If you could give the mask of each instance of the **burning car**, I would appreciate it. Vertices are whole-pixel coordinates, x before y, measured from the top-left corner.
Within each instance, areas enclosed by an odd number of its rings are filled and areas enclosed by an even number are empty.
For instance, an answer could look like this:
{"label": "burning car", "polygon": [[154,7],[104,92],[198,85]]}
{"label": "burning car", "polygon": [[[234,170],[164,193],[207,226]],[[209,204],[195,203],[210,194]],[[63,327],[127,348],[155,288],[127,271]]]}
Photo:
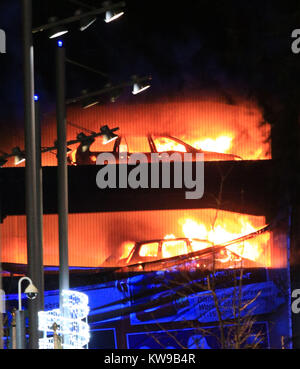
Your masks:
{"label": "burning car", "polygon": [[[151,162],[151,154],[156,153],[161,154],[166,153],[170,154],[175,153],[179,153],[182,157],[184,153],[192,153],[194,159],[195,153],[204,153],[204,161],[226,161],[243,160],[238,155],[201,150],[194,147],[177,138],[167,135],[157,135],[149,134],[146,136],[119,136],[115,135],[114,139],[105,144],[99,139],[91,141],[82,142],[76,149],[69,153],[68,158],[69,164],[74,165],[89,165],[96,164],[97,156],[103,152],[107,153],[109,152],[113,154],[117,164],[119,160],[119,154],[122,158],[122,152],[128,159],[132,153],[144,153],[147,158],[148,162]],[[90,151],[91,145],[95,151]]]}
{"label": "burning car", "polygon": [[257,267],[257,263],[253,261],[244,258],[223,246],[215,246],[211,241],[194,238],[169,238],[165,239],[160,239],[136,242],[131,244],[130,249],[118,259],[111,256],[105,261],[102,267],[119,267],[124,268],[130,271],[153,271],[176,267],[180,269],[198,269],[206,270],[231,268],[243,265],[249,267]]}

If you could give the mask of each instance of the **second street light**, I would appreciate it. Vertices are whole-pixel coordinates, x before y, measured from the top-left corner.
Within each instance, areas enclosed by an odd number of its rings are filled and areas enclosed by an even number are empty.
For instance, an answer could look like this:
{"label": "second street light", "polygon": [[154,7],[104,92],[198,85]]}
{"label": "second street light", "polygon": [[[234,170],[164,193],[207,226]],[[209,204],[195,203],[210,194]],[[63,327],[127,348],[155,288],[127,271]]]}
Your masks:
{"label": "second street light", "polygon": [[57,175],[58,181],[58,212],[59,234],[59,279],[60,301],[60,306],[62,309],[62,298],[61,294],[63,290],[69,289],[69,277],[68,254],[68,181],[67,158],[67,140],[66,109],[65,101],[66,99],[65,82],[65,49],[61,40],[57,41],[56,56],[56,106],[57,128],[57,147],[58,169]]}
{"label": "second street light", "polygon": [[[39,265],[40,261],[39,257],[40,253],[38,240],[39,236],[38,207],[38,193],[40,193],[37,189],[37,167],[36,163],[37,155],[34,98],[34,71],[32,32],[32,4],[31,0],[22,0],[23,38],[23,60],[24,82],[24,112],[25,134],[26,168],[25,166],[26,186],[25,185],[26,208],[27,244],[28,273],[31,278],[40,282],[44,279],[42,275],[43,271]],[[37,312],[41,309],[42,305],[40,299],[29,303],[29,346],[33,349],[38,348],[38,329]],[[23,153],[16,149],[14,157],[18,158],[18,162],[25,160]]]}
{"label": "second street light", "polygon": [[[62,296],[62,290],[69,290],[69,272],[68,239],[68,182],[67,149],[66,108],[66,75],[65,76],[66,60],[65,49],[62,40],[58,40],[56,48],[56,110],[57,132],[57,157],[58,161],[57,180],[58,208],[59,248],[59,280],[60,302],[60,307],[63,315]],[[101,9],[94,9],[86,13],[80,12],[68,18],[60,20],[56,19],[52,19],[50,23],[43,25],[32,30],[32,34],[45,31],[49,31],[49,38],[54,38],[68,32],[67,25],[79,21],[81,30],[85,30],[100,14],[105,13],[105,20],[107,24],[125,14],[122,9],[126,4],[123,2],[112,4],[106,1]],[[34,197],[36,201],[34,206],[36,223],[41,224],[38,214],[42,214],[42,209],[39,203],[41,192],[37,191]],[[37,187],[40,183],[39,168],[36,168],[39,157],[33,154],[35,167],[33,182]],[[119,89],[128,86],[128,82],[118,86],[106,88],[99,93],[100,95],[105,92],[116,92],[116,87]],[[144,78],[140,79],[137,78],[134,82],[134,93],[140,92],[149,87],[137,87],[138,82],[143,82]],[[40,233],[36,231],[35,243],[40,245],[39,239]],[[107,126],[103,132],[101,129],[101,135],[108,136],[109,130]],[[19,152],[12,154],[16,157],[21,157]],[[114,133],[108,141],[117,137]],[[86,142],[87,138],[84,136],[84,142],[87,147]],[[88,94],[84,97],[94,97]],[[31,162],[31,156],[29,156],[29,165]],[[35,255],[35,261],[39,255]],[[38,146],[34,148],[39,151]],[[38,264],[42,265],[42,260]],[[29,154],[31,148],[29,145]],[[31,75],[33,78],[33,70]],[[90,102],[87,106],[91,106]],[[33,100],[33,95],[30,99]]]}

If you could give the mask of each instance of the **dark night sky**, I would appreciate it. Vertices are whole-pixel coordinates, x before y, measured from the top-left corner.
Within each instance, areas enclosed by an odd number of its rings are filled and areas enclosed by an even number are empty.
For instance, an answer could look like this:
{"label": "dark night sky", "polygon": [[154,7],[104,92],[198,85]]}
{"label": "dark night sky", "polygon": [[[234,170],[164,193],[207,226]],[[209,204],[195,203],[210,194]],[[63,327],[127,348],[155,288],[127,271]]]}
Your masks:
{"label": "dark night sky", "polygon": [[[249,93],[258,89],[266,89],[275,93],[281,88],[276,77],[279,72],[289,73],[289,62],[294,63],[299,57],[291,54],[291,31],[300,26],[299,6],[296,1],[280,2],[255,0],[250,2],[233,0],[221,1],[193,1],[185,2],[173,1],[127,0],[126,15],[111,24],[106,24],[101,18],[83,33],[75,29],[64,37],[68,57],[109,74],[112,82],[128,81],[133,74],[144,75],[152,74],[152,88],[145,93],[134,97],[129,90],[122,95],[121,101],[133,102],[140,101],[150,101],[180,95],[209,93],[222,95],[230,101],[232,90],[240,95]],[[22,125],[22,58],[20,0],[2,0],[0,7],[0,27],[7,32],[7,54],[0,54],[0,75],[1,79],[0,100],[1,124],[7,125],[10,120],[18,120]],[[35,77],[36,89],[41,97],[44,110],[48,111],[54,108],[55,95],[54,72],[54,48],[56,41],[50,40],[42,33],[34,36],[36,73]],[[67,97],[79,96],[82,89],[87,88],[91,90],[100,89],[108,81],[101,77],[71,65],[67,65]],[[66,0],[33,0],[34,11],[33,18],[34,27],[47,22],[48,16],[68,17],[79,7]],[[101,6],[101,2],[93,0],[86,0],[87,4]]]}

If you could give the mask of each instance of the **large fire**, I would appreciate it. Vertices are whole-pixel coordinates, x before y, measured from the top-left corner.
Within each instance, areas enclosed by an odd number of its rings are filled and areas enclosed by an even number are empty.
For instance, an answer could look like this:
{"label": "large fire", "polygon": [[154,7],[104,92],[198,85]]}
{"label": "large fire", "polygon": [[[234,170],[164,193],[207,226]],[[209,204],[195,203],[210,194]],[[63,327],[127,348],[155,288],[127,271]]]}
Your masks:
{"label": "large fire", "polygon": [[[99,130],[100,126],[106,124],[120,127],[118,134],[126,136],[145,136],[152,132],[159,135],[168,134],[202,150],[236,155],[245,160],[271,159],[270,144],[268,140],[270,129],[269,125],[261,126],[262,114],[255,104],[251,102],[242,102],[233,106],[220,101],[209,101],[198,98],[184,99],[179,97],[171,101],[154,102],[150,104],[127,104],[99,105],[87,110],[74,105],[68,108],[68,121],[76,125],[68,125],[67,140],[74,140],[80,131],[89,132]],[[12,122],[9,133],[2,135],[1,150],[9,153],[13,147],[18,146],[22,149],[24,148],[24,138],[19,124]],[[52,147],[57,138],[55,112],[43,117],[42,126],[42,147]],[[50,152],[42,155],[43,166],[57,165],[57,157]],[[169,143],[162,143],[162,151],[168,150]],[[5,166],[14,166],[14,161],[12,157]],[[183,147],[178,144],[175,150],[184,151]],[[92,151],[98,151],[93,149],[96,142],[91,147]],[[70,149],[76,149],[76,144],[75,146]],[[25,166],[24,162],[20,166]]]}
{"label": "large fire", "polygon": [[195,141],[191,143],[192,146],[198,149],[204,150],[205,151],[209,151],[223,153],[229,153],[232,146],[233,136],[231,135],[222,135],[220,136],[219,136],[214,139],[209,137],[204,139]]}
{"label": "large fire", "polygon": [[[190,142],[191,146],[204,151],[208,151],[222,153],[230,153],[230,149],[232,148],[233,135],[221,135],[214,139],[210,137]],[[168,139],[164,137],[162,138],[156,138],[154,141],[158,152],[171,151],[186,152],[184,145]]]}
{"label": "large fire", "polygon": [[[188,250],[186,242],[172,234],[165,235],[162,244],[162,257],[167,258],[202,250],[215,245],[220,245],[229,241],[234,241],[231,245],[227,246],[225,251],[223,249],[224,259],[219,261],[226,262],[231,256],[230,251],[241,257],[255,262],[265,266],[269,267],[271,263],[267,254],[268,245],[270,241],[270,232],[265,232],[258,236],[246,240],[234,242],[236,239],[256,232],[259,228],[254,226],[247,216],[240,215],[237,219],[229,218],[222,219],[221,223],[216,219],[215,224],[207,224],[191,218],[182,218],[178,221],[182,228],[182,233],[186,239],[190,239],[192,250]],[[128,256],[135,244],[129,241],[122,244],[122,259]],[[153,257],[153,250],[151,243],[144,243],[143,256]],[[157,245],[156,241],[153,245]]]}
{"label": "large fire", "polygon": [[[205,239],[211,241],[215,246],[238,238],[254,232],[258,229],[251,224],[251,222],[242,216],[238,218],[238,222],[229,219],[228,218],[224,224],[220,224],[208,226],[203,223],[190,219],[185,219],[181,221],[184,235],[188,238],[196,238]],[[261,256],[265,251],[265,246],[270,240],[270,235],[267,231],[266,233],[258,237],[228,246],[227,249],[239,255],[244,258],[254,261],[259,261]],[[268,261],[266,266],[270,266]]]}
{"label": "large fire", "polygon": [[158,152],[173,151],[182,152],[186,152],[185,146],[181,144],[174,141],[170,140],[167,138],[158,138],[154,140],[156,147],[156,148]]}
{"label": "large fire", "polygon": [[[216,209],[183,209],[181,210],[155,210],[73,214],[69,214],[69,266],[95,267],[100,266],[110,257],[113,262],[129,256],[130,252],[137,242],[148,243],[152,240],[177,241],[173,238],[197,238],[198,240],[193,240],[191,246],[193,252],[209,247],[213,244],[217,244],[236,239],[241,236],[262,228],[265,224],[265,216],[255,216],[219,210],[216,222]],[[243,242],[230,243],[228,249],[246,258],[253,260],[263,266],[285,265],[286,255],[282,246],[286,240],[285,235],[274,240],[273,232],[261,234]],[[1,250],[3,263],[27,263],[26,228],[26,216],[12,216],[6,218],[1,227]],[[59,265],[58,228],[58,222],[57,215],[44,215],[44,241],[43,245],[44,265]],[[170,250],[179,253],[170,241],[164,249],[164,256],[170,255]],[[180,250],[184,250],[184,244],[177,243]]]}

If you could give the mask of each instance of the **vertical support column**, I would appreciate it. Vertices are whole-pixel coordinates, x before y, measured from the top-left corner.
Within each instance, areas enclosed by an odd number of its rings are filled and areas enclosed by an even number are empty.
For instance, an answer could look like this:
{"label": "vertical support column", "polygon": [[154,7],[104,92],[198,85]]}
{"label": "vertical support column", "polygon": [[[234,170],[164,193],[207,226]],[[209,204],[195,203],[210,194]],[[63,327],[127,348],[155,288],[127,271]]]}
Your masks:
{"label": "vertical support column", "polygon": [[0,299],[1,299],[2,298],[1,293],[1,291],[4,295],[3,297],[3,301],[0,300],[0,343],[0,349],[3,349],[4,346],[3,341],[3,316],[5,304],[5,292],[2,289],[2,239],[1,234],[2,228],[2,186],[1,167],[0,170]]}
{"label": "vertical support column", "polygon": [[40,105],[39,101],[38,96],[34,96],[35,104],[35,114],[36,136],[36,177],[37,185],[36,183],[37,197],[37,237],[36,259],[37,263],[36,267],[37,271],[37,277],[35,280],[35,284],[39,292],[37,298],[37,302],[39,310],[40,311],[44,310],[44,279],[43,256],[43,195],[42,174],[41,151],[41,120]]}
{"label": "vertical support column", "polygon": [[62,291],[65,289],[69,289],[69,277],[68,254],[68,181],[67,158],[66,112],[65,98],[66,94],[65,87],[66,83],[65,78],[65,50],[62,41],[58,41],[56,52],[56,106],[57,124],[58,172],[58,210],[59,232],[59,279],[60,301],[60,308],[62,308]]}
{"label": "vertical support column", "polygon": [[[25,186],[27,233],[27,245],[28,273],[31,279],[36,283],[39,277],[37,271],[38,261],[36,260],[37,238],[37,214],[36,167],[36,135],[35,124],[34,101],[34,75],[33,66],[34,62],[33,57],[32,32],[32,4],[31,0],[22,0],[23,37],[23,62],[24,84],[24,113],[25,135],[26,169],[25,167]],[[30,300],[28,305],[29,315],[29,346],[32,350],[38,348],[38,305],[37,300]]]}

